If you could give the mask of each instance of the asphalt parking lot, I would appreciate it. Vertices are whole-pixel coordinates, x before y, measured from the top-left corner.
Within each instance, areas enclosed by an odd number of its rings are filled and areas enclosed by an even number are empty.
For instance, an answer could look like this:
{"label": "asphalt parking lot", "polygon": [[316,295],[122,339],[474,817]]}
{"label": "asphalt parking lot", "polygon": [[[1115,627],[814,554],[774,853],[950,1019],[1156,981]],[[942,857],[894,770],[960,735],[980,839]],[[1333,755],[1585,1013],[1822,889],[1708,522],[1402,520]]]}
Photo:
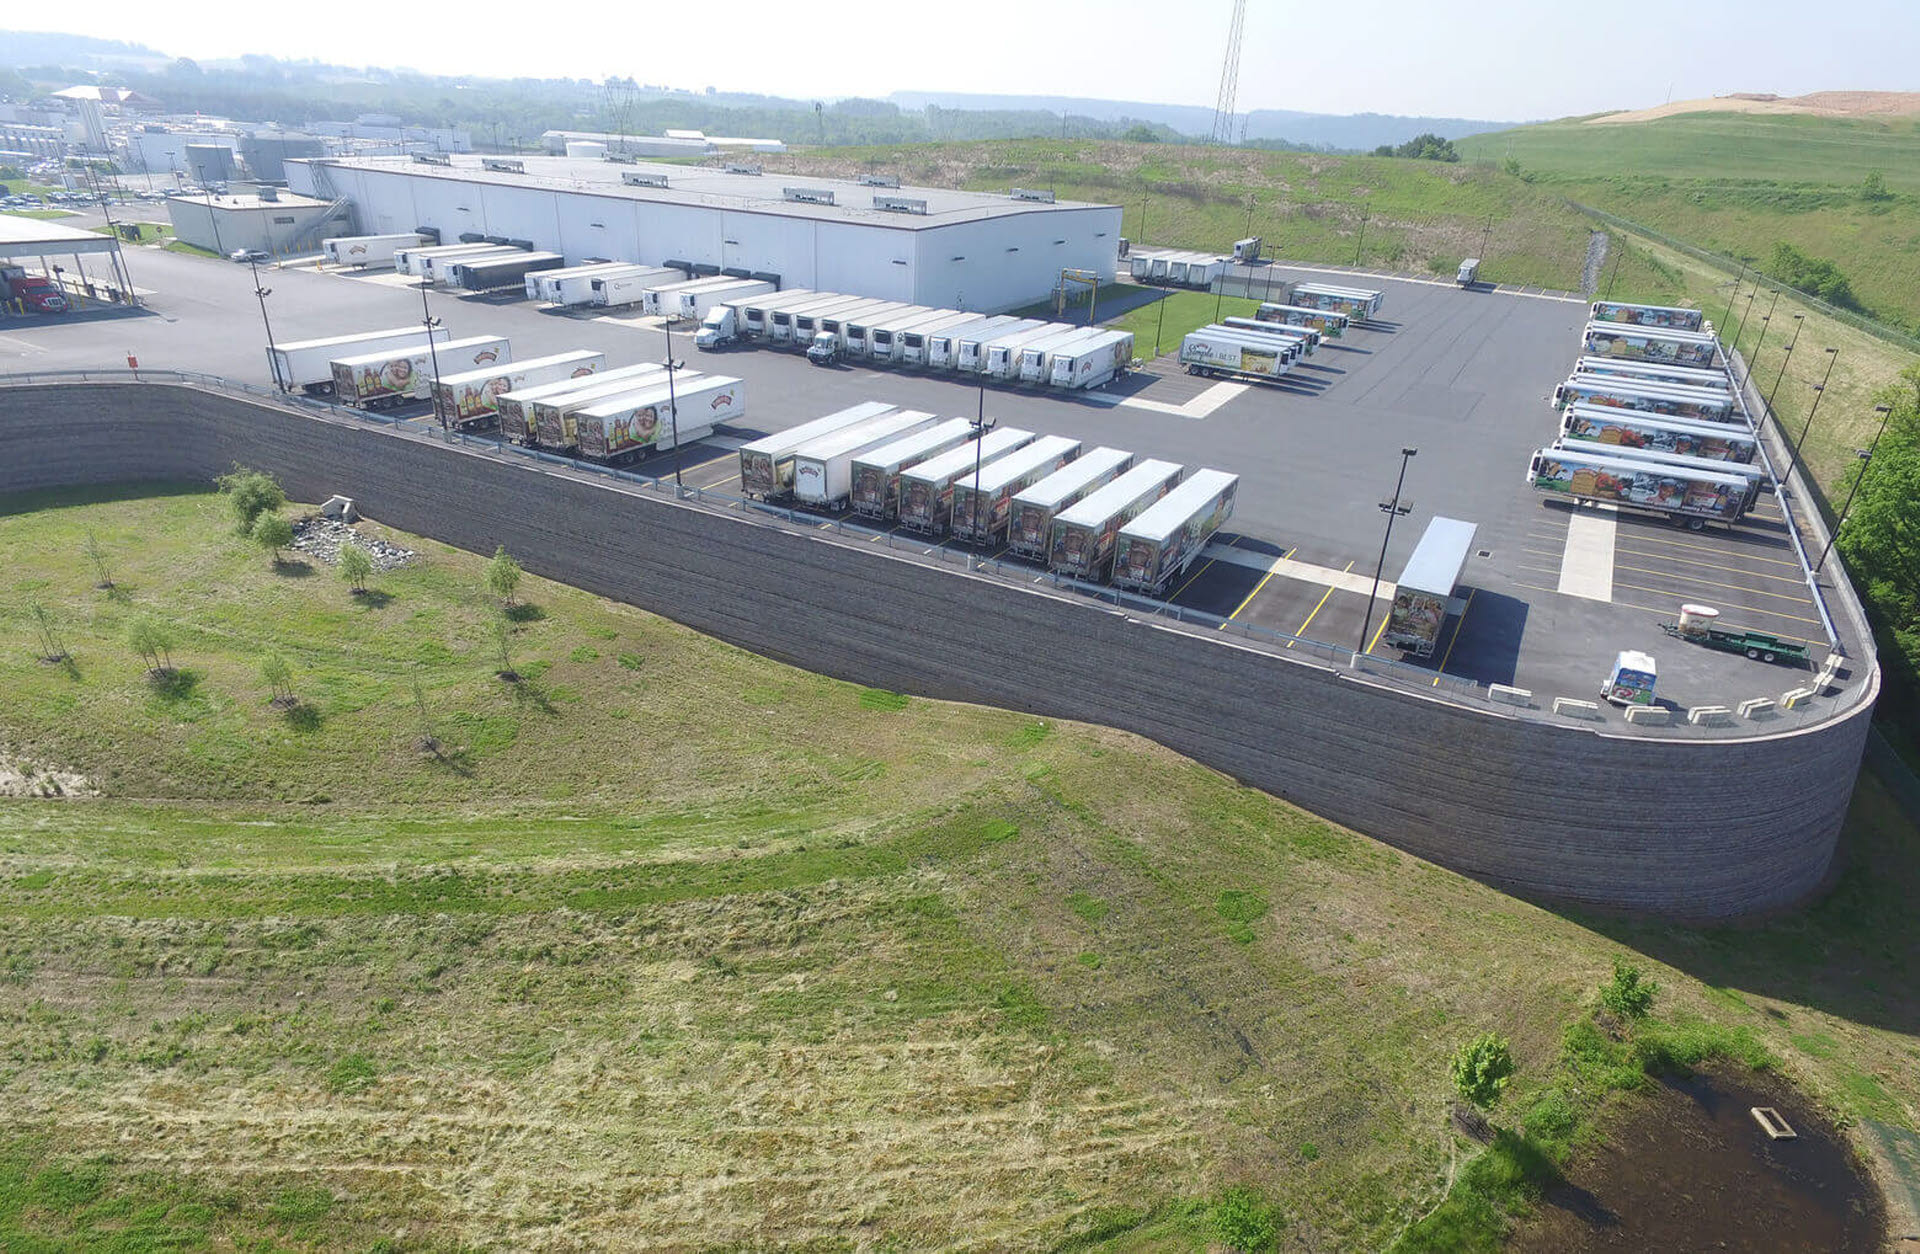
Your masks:
{"label": "asphalt parking lot", "polygon": [[[1585,304],[1547,296],[1463,290],[1439,282],[1377,281],[1389,295],[1381,318],[1329,343],[1277,386],[1192,378],[1164,358],[1099,392],[1071,395],[965,384],[950,378],[852,366],[818,369],[793,352],[754,348],[704,354],[682,333],[672,336],[672,354],[692,369],[744,379],[748,417],[681,455],[683,483],[722,492],[737,486],[732,450],[739,442],[870,398],[959,417],[984,412],[999,422],[1241,476],[1235,515],[1217,543],[1168,592],[1177,604],[1276,632],[1377,654],[1381,612],[1366,609],[1385,522],[1378,505],[1392,494],[1403,448],[1415,448],[1404,495],[1413,509],[1396,523],[1383,567],[1383,598],[1433,516],[1474,521],[1477,547],[1460,581],[1465,613],[1449,619],[1434,656],[1417,664],[1481,683],[1519,684],[1542,695],[1591,695],[1619,649],[1642,649],[1661,659],[1662,693],[1680,704],[1731,704],[1805,681],[1800,674],[1674,641],[1659,629],[1688,601],[1716,606],[1726,624],[1816,642],[1815,659],[1825,654],[1825,636],[1771,494],[1736,528],[1692,532],[1628,512],[1592,520],[1611,544],[1611,578],[1589,587],[1566,581],[1573,510],[1541,498],[1522,482],[1527,456],[1554,434],[1549,395],[1577,354]],[[264,329],[246,267],[139,247],[127,251],[136,284],[156,292],[147,313],[93,315],[61,321],[0,320],[0,370],[123,368],[130,352],[146,367],[198,370],[265,384]],[[668,341],[649,319],[548,314],[521,302],[495,302],[434,293],[431,308],[453,335],[506,334],[518,358],[582,347],[604,350],[613,364],[663,359]],[[421,297],[389,275],[353,276],[292,269],[273,272],[268,311],[281,341],[419,321]],[[664,475],[673,463],[658,457],[636,469]],[[1327,277],[1282,263],[1279,275]]]}

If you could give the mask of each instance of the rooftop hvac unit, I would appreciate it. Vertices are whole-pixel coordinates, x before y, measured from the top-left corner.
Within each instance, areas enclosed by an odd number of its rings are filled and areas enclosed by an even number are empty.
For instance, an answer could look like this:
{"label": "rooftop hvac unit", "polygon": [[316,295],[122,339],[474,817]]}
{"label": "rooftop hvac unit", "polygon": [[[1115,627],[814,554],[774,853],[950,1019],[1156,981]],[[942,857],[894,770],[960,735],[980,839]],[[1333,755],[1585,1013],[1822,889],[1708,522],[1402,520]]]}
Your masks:
{"label": "rooftop hvac unit", "polygon": [[876,195],[873,198],[873,207],[880,210],[892,212],[911,213],[924,215],[928,213],[928,202],[924,199]]}
{"label": "rooftop hvac unit", "polygon": [[1050,190],[1037,190],[1017,188],[1013,188],[1010,192],[1011,199],[1043,203],[1055,203],[1056,198],[1054,192]]}
{"label": "rooftop hvac unit", "polygon": [[898,176],[888,175],[869,175],[860,176],[859,182],[864,186],[887,188],[897,188],[901,185]]}
{"label": "rooftop hvac unit", "polygon": [[668,175],[635,171],[622,171],[621,180],[624,185],[641,187],[664,188],[669,186]]}
{"label": "rooftop hvac unit", "polygon": [[444,154],[415,152],[412,156],[414,163],[450,167],[452,164],[450,156]]}
{"label": "rooftop hvac unit", "polygon": [[524,174],[526,169],[522,160],[495,158],[483,158],[482,165],[485,170],[496,172]]}
{"label": "rooftop hvac unit", "polygon": [[832,190],[801,187],[782,187],[783,199],[788,201],[827,205],[835,205],[835,194]]}
{"label": "rooftop hvac unit", "polygon": [[758,176],[763,174],[762,167],[756,164],[730,163],[724,166],[725,173]]}

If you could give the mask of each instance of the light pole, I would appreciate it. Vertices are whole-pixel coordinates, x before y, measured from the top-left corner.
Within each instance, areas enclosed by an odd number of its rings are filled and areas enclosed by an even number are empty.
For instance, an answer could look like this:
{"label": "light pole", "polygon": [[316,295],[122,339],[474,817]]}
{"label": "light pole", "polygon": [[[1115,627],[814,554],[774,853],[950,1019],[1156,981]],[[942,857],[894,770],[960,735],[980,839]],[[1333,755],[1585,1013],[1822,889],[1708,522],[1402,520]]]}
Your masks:
{"label": "light pole", "polygon": [[985,391],[983,382],[979,387],[979,396],[977,416],[972,428],[975,439],[976,457],[976,466],[970,505],[971,518],[970,529],[975,532],[979,531],[980,504],[980,491],[985,437],[996,424],[987,420],[984,415],[984,403]]}
{"label": "light pole", "polygon": [[225,252],[218,230],[214,199],[210,189],[203,184],[202,188],[206,201],[209,213],[209,221],[216,247],[215,252],[224,257]]}
{"label": "light pole", "polygon": [[677,403],[674,376],[681,363],[674,361],[671,346],[671,320],[662,323],[666,342],[666,357],[664,363],[667,372],[669,391],[669,411],[670,431],[674,449],[674,474],[677,499],[683,490],[681,455],[677,434]]}
{"label": "light pole", "polygon": [[1802,314],[1796,313],[1791,316],[1796,324],[1793,336],[1786,350],[1780,370],[1776,377],[1776,381],[1767,396],[1766,409],[1771,412],[1774,398],[1783,378],[1799,335],[1804,325]]}
{"label": "light pole", "polygon": [[1403,447],[1401,451],[1402,461],[1394,494],[1390,501],[1380,503],[1379,507],[1387,516],[1385,531],[1370,594],[1367,601],[1356,659],[1367,651],[1369,630],[1371,626],[1371,615],[1381,579],[1394,519],[1411,511],[1411,503],[1402,504],[1401,499],[1408,463],[1418,452],[1417,448]]}
{"label": "light pole", "polygon": [[421,293],[423,316],[422,322],[427,335],[432,371],[430,391],[436,413],[445,434],[449,431],[448,417],[440,402],[437,388],[439,377],[435,331],[441,321],[431,314],[427,296],[430,280],[423,279],[417,286]]}
{"label": "light pole", "polygon": [[1750,292],[1748,302],[1743,308],[1743,316],[1735,335],[1729,346],[1731,350],[1737,351],[1746,323],[1756,299],[1760,285],[1757,277],[1755,288]]}
{"label": "light pole", "polygon": [[1354,266],[1359,267],[1364,247],[1364,234],[1370,215],[1370,206],[1363,206],[1363,212],[1358,234]]}
{"label": "light pole", "polygon": [[1752,259],[1743,257],[1741,270],[1730,293],[1726,311],[1722,320],[1723,325],[1731,320],[1731,306],[1737,298],[1739,287],[1743,285],[1748,266]]}
{"label": "light pole", "polygon": [[1750,383],[1753,378],[1754,367],[1760,361],[1760,353],[1765,341],[1770,325],[1770,319],[1777,305],[1781,289],[1775,288],[1767,312],[1761,319],[1762,326],[1752,356],[1749,360],[1747,370],[1747,378]]}
{"label": "light pole", "polygon": [[1814,388],[1815,396],[1800,438],[1793,448],[1785,483],[1790,483],[1792,475],[1802,455],[1805,443],[1819,405],[1823,399],[1825,386],[1831,375],[1837,355],[1837,348],[1828,348],[1823,351],[1828,355],[1827,367],[1821,383]]}
{"label": "light pole", "polygon": [[1163,292],[1159,304],[1158,318],[1156,328],[1155,357],[1159,357],[1161,346],[1161,333],[1164,327],[1164,319],[1167,300],[1167,293]]}
{"label": "light pole", "polygon": [[1816,575],[1820,572],[1835,543],[1861,484],[1869,471],[1878,442],[1883,435],[1890,419],[1891,405],[1876,405],[1874,411],[1882,415],[1881,425],[1867,450],[1856,450],[1863,463],[1852,484],[1840,515],[1820,556],[1813,569]]}
{"label": "light pole", "polygon": [[261,286],[257,262],[250,257],[249,262],[255,284],[254,294],[258,298],[267,337],[270,364],[276,389],[283,391],[287,390],[279,371],[274,339],[267,310],[266,298],[272,294],[271,289]]}

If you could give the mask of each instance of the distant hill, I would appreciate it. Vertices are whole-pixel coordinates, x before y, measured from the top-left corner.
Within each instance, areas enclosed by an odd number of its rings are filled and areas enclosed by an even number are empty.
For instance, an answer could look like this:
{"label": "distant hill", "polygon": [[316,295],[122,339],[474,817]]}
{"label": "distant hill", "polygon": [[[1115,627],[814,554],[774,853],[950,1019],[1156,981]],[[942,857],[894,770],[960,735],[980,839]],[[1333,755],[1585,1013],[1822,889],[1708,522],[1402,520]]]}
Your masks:
{"label": "distant hill", "polygon": [[169,59],[166,54],[141,44],[67,33],[20,31],[0,31],[0,65],[18,66],[63,65],[85,68],[103,68],[163,62]]}
{"label": "distant hill", "polygon": [[[1519,125],[1512,121],[1375,114],[1338,115],[1281,110],[1256,110],[1245,116],[1248,139],[1276,139],[1299,144],[1350,150],[1370,150],[1382,144],[1399,144],[1428,131],[1453,139]],[[1203,136],[1210,131],[1214,114],[1210,107],[1058,96],[1001,95],[976,93],[903,91],[893,93],[888,99],[904,108],[923,109],[930,104],[944,109],[1046,111],[1116,122],[1124,118],[1160,123],[1188,135]]]}

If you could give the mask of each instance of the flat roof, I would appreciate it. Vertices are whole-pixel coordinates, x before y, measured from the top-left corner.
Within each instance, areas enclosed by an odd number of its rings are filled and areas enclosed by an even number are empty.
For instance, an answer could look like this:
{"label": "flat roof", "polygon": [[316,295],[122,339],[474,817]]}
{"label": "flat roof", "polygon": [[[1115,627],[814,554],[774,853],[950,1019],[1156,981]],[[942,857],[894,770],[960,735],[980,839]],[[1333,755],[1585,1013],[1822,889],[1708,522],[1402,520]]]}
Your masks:
{"label": "flat roof", "polygon": [[272,200],[251,194],[235,194],[199,195],[171,194],[166,198],[170,202],[174,201],[205,208],[210,198],[214,207],[224,211],[239,212],[259,210],[325,208],[329,202],[294,193],[282,192]]}
{"label": "flat roof", "polygon": [[[414,162],[411,157],[383,156],[323,157],[296,159],[308,165],[381,172],[418,178],[598,195],[642,202],[750,211],[826,221],[850,221],[913,230],[1027,214],[1119,206],[1067,201],[1050,202],[1015,199],[1011,195],[921,187],[874,187],[854,181],[769,170],[759,175],[728,172],[719,168],[644,162],[609,162],[598,159],[524,155],[520,158],[525,174],[484,169],[479,155],[455,154],[447,166]],[[788,186],[833,194],[834,204],[786,200],[782,190]],[[927,213],[893,211],[874,207],[875,198],[925,201]],[[664,177],[667,187],[632,186],[622,182],[623,172]]]}
{"label": "flat roof", "polygon": [[0,256],[17,257],[116,251],[119,243],[113,237],[92,231],[61,225],[55,221],[35,219],[0,213]]}

